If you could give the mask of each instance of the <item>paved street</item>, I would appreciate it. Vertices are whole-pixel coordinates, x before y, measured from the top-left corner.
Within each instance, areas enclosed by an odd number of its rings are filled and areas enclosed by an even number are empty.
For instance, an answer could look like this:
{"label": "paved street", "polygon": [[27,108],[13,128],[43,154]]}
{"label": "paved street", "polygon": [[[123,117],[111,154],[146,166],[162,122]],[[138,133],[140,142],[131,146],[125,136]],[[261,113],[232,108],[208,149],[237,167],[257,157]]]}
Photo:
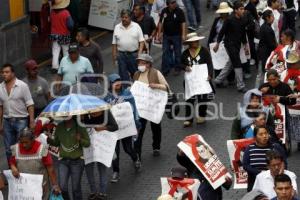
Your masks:
{"label": "paved street", "polygon": [[[160,182],[160,177],[170,175],[170,169],[178,165],[176,159],[177,148],[176,144],[186,136],[195,133],[201,134],[205,139],[215,150],[225,165],[229,168],[229,159],[226,146],[226,142],[230,137],[230,133],[232,121],[228,120],[217,119],[212,121],[208,121],[202,125],[195,125],[190,128],[183,128],[183,121],[168,120],[165,116],[162,123],[163,135],[161,149],[161,157],[152,157],[152,138],[149,126],[147,128],[143,142],[142,169],[139,173],[135,173],[133,165],[129,157],[122,152],[120,164],[121,172],[121,178],[119,183],[109,185],[108,195],[110,200],[154,200],[159,196],[161,191]],[[241,101],[242,95],[236,91],[235,87],[231,86],[229,88],[223,89],[217,89],[216,99],[214,101],[218,106],[217,110],[210,107],[211,112],[228,117],[233,117],[237,109],[237,103]],[[111,55],[111,32],[96,40],[102,46],[105,66],[105,71],[107,74],[118,71],[112,66]],[[300,152],[296,151],[294,144],[293,151],[288,161],[290,170],[294,172],[299,176],[300,174]],[[204,28],[199,31],[202,35],[208,36],[209,30],[215,15],[210,11],[203,10],[202,15]],[[183,93],[182,81],[183,83],[183,73],[179,76],[173,76],[172,74],[167,77],[168,82],[174,92],[179,93]],[[232,190],[224,192],[224,200],[239,200],[246,190]],[[160,68],[161,58],[161,50],[153,47],[152,54],[155,60],[154,66]],[[52,78],[49,67],[43,66],[40,73],[50,81]],[[5,169],[5,157],[2,138],[1,141],[0,155],[2,160],[1,169]],[[250,88],[254,87],[255,68],[252,68],[253,79],[247,80],[247,87]],[[84,178],[82,185],[84,189],[84,194],[86,198],[89,193],[89,188],[87,184],[86,178]],[[17,74],[24,75],[21,69]],[[180,114],[184,115],[184,109],[182,108]],[[206,45],[206,40],[203,40],[201,44]],[[300,182],[298,178],[298,186]]]}

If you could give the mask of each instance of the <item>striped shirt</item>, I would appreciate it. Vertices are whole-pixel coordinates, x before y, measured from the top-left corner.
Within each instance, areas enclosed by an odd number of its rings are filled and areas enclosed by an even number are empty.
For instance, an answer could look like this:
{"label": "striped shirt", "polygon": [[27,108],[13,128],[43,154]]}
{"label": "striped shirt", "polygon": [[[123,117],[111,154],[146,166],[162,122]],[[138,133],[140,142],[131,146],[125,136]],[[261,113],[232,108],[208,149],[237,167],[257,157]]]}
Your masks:
{"label": "striped shirt", "polygon": [[271,150],[271,148],[270,146],[264,147],[259,147],[255,144],[251,144],[250,146],[249,144],[249,164],[253,167],[260,170],[267,170],[266,153],[267,151]]}

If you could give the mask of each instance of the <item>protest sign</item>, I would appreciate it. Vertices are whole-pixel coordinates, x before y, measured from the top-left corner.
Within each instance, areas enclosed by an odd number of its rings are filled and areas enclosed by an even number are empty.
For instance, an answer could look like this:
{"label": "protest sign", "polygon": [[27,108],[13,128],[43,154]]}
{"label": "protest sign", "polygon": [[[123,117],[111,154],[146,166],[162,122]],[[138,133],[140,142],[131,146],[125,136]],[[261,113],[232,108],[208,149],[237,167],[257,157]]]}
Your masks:
{"label": "protest sign", "polygon": [[232,140],[228,140],[227,142],[227,146],[230,160],[231,166],[234,172],[234,184],[233,188],[236,189],[243,189],[247,188],[248,182],[248,175],[246,171],[244,169],[242,165],[243,155],[245,150],[248,145],[253,143],[255,139],[251,138],[247,138],[249,139]]}
{"label": "protest sign", "polygon": [[112,105],[111,112],[115,119],[118,125],[118,130],[114,132],[118,137],[119,140],[127,137],[132,136],[137,134],[137,131],[133,114],[133,111],[131,106],[129,102],[123,102],[125,103],[120,103],[113,106]]}
{"label": "protest sign", "polygon": [[157,89],[151,89],[148,84],[139,81],[135,81],[131,88],[131,92],[134,97],[136,104],[137,109],[140,117],[148,120],[157,124],[159,124],[162,119],[168,99],[168,93],[165,91]]}
{"label": "protest sign", "polygon": [[275,132],[277,136],[282,142],[284,145],[286,142],[286,115],[285,106],[279,103],[274,103],[274,98],[276,98],[276,96],[274,95],[265,95],[267,96],[263,96],[263,105],[270,108],[270,113],[271,113],[274,119],[275,128]]}
{"label": "protest sign", "polygon": [[226,64],[229,60],[229,57],[224,46],[224,44],[223,42],[219,44],[219,48],[217,52],[216,53],[213,49],[216,44],[217,43],[211,43],[209,44],[210,50],[211,55],[214,69],[216,70],[220,70],[224,68]]}
{"label": "protest sign", "polygon": [[59,157],[59,147],[52,146],[47,143],[47,139],[48,137],[45,133],[41,133],[36,139],[38,141],[42,143],[43,145],[48,146],[48,149],[49,153],[50,153],[55,156],[58,157]]}
{"label": "protest sign", "polygon": [[200,185],[200,183],[198,179],[191,179],[187,178],[181,179],[176,179],[164,177],[162,177],[161,180],[162,191],[162,195],[169,194],[175,199],[173,200],[197,200],[198,189]]}
{"label": "protest sign", "polygon": [[250,60],[251,58],[250,52],[249,50],[249,54],[246,55],[245,47],[248,46],[248,50],[249,48],[248,44],[244,45],[245,44],[241,44],[240,55],[240,59],[242,64],[247,63],[249,58]]}
{"label": "protest sign", "polygon": [[201,135],[195,134],[187,137],[177,145],[183,152],[193,163],[200,171],[214,189],[219,187],[226,182],[225,177],[227,176],[231,177],[226,168],[222,163],[214,151],[205,141]]}
{"label": "protest sign", "polygon": [[89,129],[89,135],[91,143],[90,147],[86,148],[83,149],[85,164],[88,164],[94,162],[99,162],[103,164],[108,167],[110,167],[112,162],[113,157],[115,150],[116,143],[118,139],[118,137],[115,133],[111,132],[105,131],[98,132],[93,129]]}
{"label": "protest sign", "polygon": [[42,185],[43,179],[43,175],[36,175],[21,173],[19,178],[15,178],[12,174],[11,170],[5,170],[3,172],[8,182],[9,189],[8,200],[21,200],[25,199],[36,200],[40,200],[42,199],[43,191]]}
{"label": "protest sign", "polygon": [[187,100],[194,96],[195,95],[208,94],[212,92],[212,89],[210,84],[208,80],[208,69],[207,64],[202,64],[200,65],[193,65],[190,72],[185,72],[185,99]]}

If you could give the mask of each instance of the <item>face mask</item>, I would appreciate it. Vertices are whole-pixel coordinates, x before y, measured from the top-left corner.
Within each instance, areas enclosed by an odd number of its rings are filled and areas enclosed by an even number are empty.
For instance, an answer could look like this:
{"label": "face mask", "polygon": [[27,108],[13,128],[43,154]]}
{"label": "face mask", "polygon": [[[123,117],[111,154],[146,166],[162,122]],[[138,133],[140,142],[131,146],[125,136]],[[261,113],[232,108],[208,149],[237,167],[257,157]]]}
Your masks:
{"label": "face mask", "polygon": [[142,66],[138,66],[138,70],[141,72],[145,72],[146,70],[146,66],[144,65],[140,65]]}

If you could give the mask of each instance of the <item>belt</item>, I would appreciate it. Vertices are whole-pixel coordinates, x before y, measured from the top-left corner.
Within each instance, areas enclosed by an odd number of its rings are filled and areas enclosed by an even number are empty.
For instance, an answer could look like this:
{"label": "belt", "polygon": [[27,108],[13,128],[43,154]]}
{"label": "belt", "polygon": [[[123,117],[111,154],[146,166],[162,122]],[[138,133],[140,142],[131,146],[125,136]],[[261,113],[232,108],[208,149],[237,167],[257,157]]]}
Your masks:
{"label": "belt", "polygon": [[139,51],[137,50],[133,51],[119,51],[119,53],[130,54],[137,53]]}

